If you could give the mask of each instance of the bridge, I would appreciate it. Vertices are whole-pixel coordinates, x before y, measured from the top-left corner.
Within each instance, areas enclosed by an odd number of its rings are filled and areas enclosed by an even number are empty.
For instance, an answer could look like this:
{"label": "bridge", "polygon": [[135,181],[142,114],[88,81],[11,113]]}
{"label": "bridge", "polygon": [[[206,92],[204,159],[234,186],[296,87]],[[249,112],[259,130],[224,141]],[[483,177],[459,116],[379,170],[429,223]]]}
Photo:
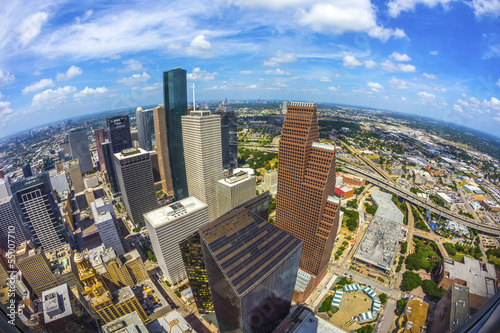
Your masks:
{"label": "bridge", "polygon": [[401,188],[393,183],[379,177],[365,170],[355,167],[344,165],[341,168],[351,173],[359,175],[365,178],[372,184],[384,189],[393,194],[403,198],[403,199],[412,204],[420,206],[426,209],[430,209],[445,218],[459,222],[467,226],[487,234],[494,235],[500,235],[500,227],[489,225],[458,214],[454,213],[447,209],[439,206],[427,200]]}

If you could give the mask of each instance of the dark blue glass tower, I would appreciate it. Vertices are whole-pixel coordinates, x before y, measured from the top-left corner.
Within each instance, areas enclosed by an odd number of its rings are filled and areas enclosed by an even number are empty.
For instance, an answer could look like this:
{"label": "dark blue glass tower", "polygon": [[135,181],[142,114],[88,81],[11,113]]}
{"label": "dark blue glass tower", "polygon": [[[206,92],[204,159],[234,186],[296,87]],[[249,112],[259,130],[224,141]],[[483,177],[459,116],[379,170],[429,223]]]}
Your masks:
{"label": "dark blue glass tower", "polygon": [[187,115],[187,93],[186,70],[177,68],[163,73],[164,103],[166,118],[167,140],[172,178],[175,200],[177,201],[188,197],[188,193],[185,167],[183,143],[181,116]]}
{"label": "dark blue glass tower", "polygon": [[121,116],[109,117],[106,119],[107,123],[107,127],[108,137],[112,144],[113,154],[118,153],[125,149],[132,148],[132,142],[130,130],[129,115],[123,115]]}
{"label": "dark blue glass tower", "polygon": [[30,163],[25,163],[22,167],[23,174],[25,178],[28,178],[32,176],[32,172]]}

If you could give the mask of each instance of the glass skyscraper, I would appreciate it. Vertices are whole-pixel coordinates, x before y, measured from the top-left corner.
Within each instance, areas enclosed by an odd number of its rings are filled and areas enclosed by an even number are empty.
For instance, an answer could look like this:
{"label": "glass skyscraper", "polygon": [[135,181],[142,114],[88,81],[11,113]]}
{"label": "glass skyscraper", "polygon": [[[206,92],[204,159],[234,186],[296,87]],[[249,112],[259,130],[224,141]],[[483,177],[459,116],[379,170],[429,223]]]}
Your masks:
{"label": "glass skyscraper", "polygon": [[228,170],[232,170],[238,167],[237,157],[238,153],[237,142],[237,121],[235,113],[231,106],[226,103],[222,103],[217,109],[215,113],[221,116],[221,144],[222,150],[223,168]]}
{"label": "glass skyscraper", "polygon": [[186,71],[180,68],[177,68],[163,73],[164,103],[166,119],[167,140],[170,165],[175,200],[177,201],[188,197],[188,191],[186,177],[186,171],[184,157],[181,116],[187,115],[187,92]]}
{"label": "glass skyscraper", "polygon": [[108,137],[112,145],[113,153],[118,153],[125,149],[132,148],[132,141],[130,131],[129,115],[121,115],[123,116],[108,117],[106,121],[107,121],[107,127]]}
{"label": "glass skyscraper", "polygon": [[147,151],[153,151],[155,143],[155,133],[154,124],[153,109],[144,110],[139,106],[136,111],[136,120],[140,147]]}

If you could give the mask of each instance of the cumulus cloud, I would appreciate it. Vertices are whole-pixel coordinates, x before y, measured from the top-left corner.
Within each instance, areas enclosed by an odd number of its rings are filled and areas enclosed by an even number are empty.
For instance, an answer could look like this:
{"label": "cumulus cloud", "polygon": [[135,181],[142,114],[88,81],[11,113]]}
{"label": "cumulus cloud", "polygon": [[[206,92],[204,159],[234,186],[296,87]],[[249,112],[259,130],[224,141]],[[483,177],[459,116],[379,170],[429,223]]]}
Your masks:
{"label": "cumulus cloud", "polygon": [[418,92],[417,95],[422,99],[428,101],[434,100],[436,97],[436,96],[430,93],[428,93],[424,91],[420,92]]}
{"label": "cumulus cloud", "polygon": [[438,87],[434,87],[433,90],[439,93],[444,93],[448,90],[446,88]]}
{"label": "cumulus cloud", "polygon": [[320,80],[320,82],[331,82],[331,79],[328,77],[321,77]]}
{"label": "cumulus cloud", "polygon": [[163,86],[164,85],[160,82],[158,82],[151,85],[146,86],[143,88],[142,89],[146,91],[151,91],[160,90]]}
{"label": "cumulus cloud", "polygon": [[120,72],[124,73],[132,71],[139,72],[144,71],[144,69],[139,61],[132,59],[129,60],[121,62],[128,67],[125,68],[120,70]]}
{"label": "cumulus cloud", "polygon": [[440,4],[445,8],[447,8],[447,4],[455,0],[392,0],[388,3],[389,11],[389,15],[392,17],[397,17],[402,12],[408,11],[412,11],[418,4],[426,5],[428,7],[432,8]]}
{"label": "cumulus cloud", "polygon": [[273,67],[277,67],[281,63],[288,63],[295,62],[297,61],[296,57],[294,53],[286,53],[279,50],[275,55],[268,60],[264,61],[263,65],[266,66]]}
{"label": "cumulus cloud", "polygon": [[253,84],[255,85],[250,85],[245,88],[249,89],[253,89],[257,88],[257,85]]}
{"label": "cumulus cloud", "polygon": [[362,65],[362,63],[353,56],[352,55],[348,55],[343,57],[343,66],[349,68],[354,68]]}
{"label": "cumulus cloud", "polygon": [[435,51],[430,51],[429,54],[432,55],[438,55],[439,51],[437,50],[433,50]]}
{"label": "cumulus cloud", "polygon": [[211,57],[211,53],[212,47],[211,43],[209,42],[203,34],[196,36],[191,42],[189,46],[186,51],[186,54],[190,56],[196,56],[202,58],[204,58]]}
{"label": "cumulus cloud", "polygon": [[364,64],[365,68],[370,69],[374,69],[377,65],[378,64],[374,61],[372,60],[368,60],[364,62]]}
{"label": "cumulus cloud", "polygon": [[52,79],[43,79],[29,86],[25,87],[22,91],[23,94],[25,94],[36,91],[44,89],[49,87],[53,87],[54,85],[54,83]]}
{"label": "cumulus cloud", "polygon": [[476,16],[476,17],[487,16],[497,17],[500,16],[500,0],[472,0],[471,6]]}
{"label": "cumulus cloud", "polygon": [[329,90],[333,92],[335,92],[339,90],[339,87],[337,87],[331,86],[333,87],[328,87],[328,91]]}
{"label": "cumulus cloud", "polygon": [[19,35],[19,38],[22,45],[25,46],[28,44],[41,33],[42,26],[46,21],[49,15],[45,12],[38,12],[25,18],[17,28],[16,31]]}
{"label": "cumulus cloud", "polygon": [[0,101],[0,119],[2,119],[2,122],[4,126],[6,121],[11,119],[13,117],[14,113],[14,112],[11,108],[11,103],[7,101]]}
{"label": "cumulus cloud", "polygon": [[243,70],[239,72],[241,73],[239,74],[246,75],[253,74],[253,71],[249,70]]}
{"label": "cumulus cloud", "polygon": [[408,64],[394,64],[392,61],[388,60],[384,61],[386,62],[381,63],[382,68],[386,71],[391,72],[407,72],[405,73],[411,72],[415,72],[416,69],[414,65]]}
{"label": "cumulus cloud", "polygon": [[[206,70],[202,70],[198,67],[194,68],[194,75],[195,81],[209,81],[213,80],[218,73],[216,72],[207,72]],[[187,76],[187,80],[193,81],[193,73],[188,73]]]}
{"label": "cumulus cloud", "polygon": [[72,65],[66,72],[67,73],[58,73],[56,76],[57,81],[63,81],[71,79],[82,74],[82,69],[76,66]]}
{"label": "cumulus cloud", "polygon": [[391,80],[387,81],[395,88],[400,89],[408,89],[412,86],[411,85],[409,82],[392,77]]}
{"label": "cumulus cloud", "polygon": [[274,70],[269,70],[265,71],[265,74],[272,75],[292,75],[289,72],[281,70],[282,69],[277,68]]}
{"label": "cumulus cloud", "polygon": [[367,83],[367,86],[370,87],[373,91],[378,92],[384,89],[384,87],[380,84],[376,82],[371,82]]}
{"label": "cumulus cloud", "polygon": [[405,97],[401,97],[402,102],[403,101],[407,101],[407,98]]}
{"label": "cumulus cloud", "polygon": [[170,50],[178,50],[182,48],[182,45],[179,43],[174,43],[170,44],[166,47]]}
{"label": "cumulus cloud", "polygon": [[120,78],[115,82],[123,84],[130,86],[136,86],[148,81],[151,77],[150,75],[145,72],[141,73],[143,74],[133,74],[132,76],[124,78]]}
{"label": "cumulus cloud", "polygon": [[79,98],[91,96],[101,95],[109,92],[109,90],[105,87],[104,86],[102,87],[92,88],[86,87],[82,90],[79,92],[74,94],[74,98]]}
{"label": "cumulus cloud", "polygon": [[436,75],[427,73],[423,73],[423,76],[428,79],[438,79],[438,77]]}
{"label": "cumulus cloud", "polygon": [[402,54],[398,52],[393,52],[389,57],[396,61],[401,62],[407,62],[412,60],[413,59],[406,54]]}
{"label": "cumulus cloud", "polygon": [[75,93],[76,89],[74,86],[64,86],[66,87],[61,87],[55,90],[49,89],[39,93],[35,94],[32,101],[32,106],[36,106],[44,104],[49,104],[54,105],[66,101],[66,97],[67,95]]}
{"label": "cumulus cloud", "polygon": [[0,71],[0,86],[6,85],[10,83],[15,79],[14,75],[11,75],[9,72],[3,73],[1,69]]}
{"label": "cumulus cloud", "polygon": [[435,105],[448,105],[443,97],[438,97],[433,94],[423,91],[420,92],[418,92],[417,95],[421,101],[427,102],[431,103]]}

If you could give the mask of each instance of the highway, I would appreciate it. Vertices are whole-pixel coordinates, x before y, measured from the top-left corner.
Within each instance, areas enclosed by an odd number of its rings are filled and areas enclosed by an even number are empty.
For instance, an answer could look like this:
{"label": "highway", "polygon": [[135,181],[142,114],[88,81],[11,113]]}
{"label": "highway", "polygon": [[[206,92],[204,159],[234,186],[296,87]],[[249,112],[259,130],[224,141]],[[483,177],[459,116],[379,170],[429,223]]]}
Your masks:
{"label": "highway", "polygon": [[389,192],[403,198],[410,203],[416,205],[420,206],[426,209],[430,209],[444,218],[453,220],[487,234],[494,235],[500,235],[500,227],[488,225],[458,214],[452,213],[447,209],[434,204],[423,198],[419,197],[408,191],[402,189],[398,186],[360,168],[343,165],[342,169],[361,176],[367,179],[372,184],[385,189]]}

